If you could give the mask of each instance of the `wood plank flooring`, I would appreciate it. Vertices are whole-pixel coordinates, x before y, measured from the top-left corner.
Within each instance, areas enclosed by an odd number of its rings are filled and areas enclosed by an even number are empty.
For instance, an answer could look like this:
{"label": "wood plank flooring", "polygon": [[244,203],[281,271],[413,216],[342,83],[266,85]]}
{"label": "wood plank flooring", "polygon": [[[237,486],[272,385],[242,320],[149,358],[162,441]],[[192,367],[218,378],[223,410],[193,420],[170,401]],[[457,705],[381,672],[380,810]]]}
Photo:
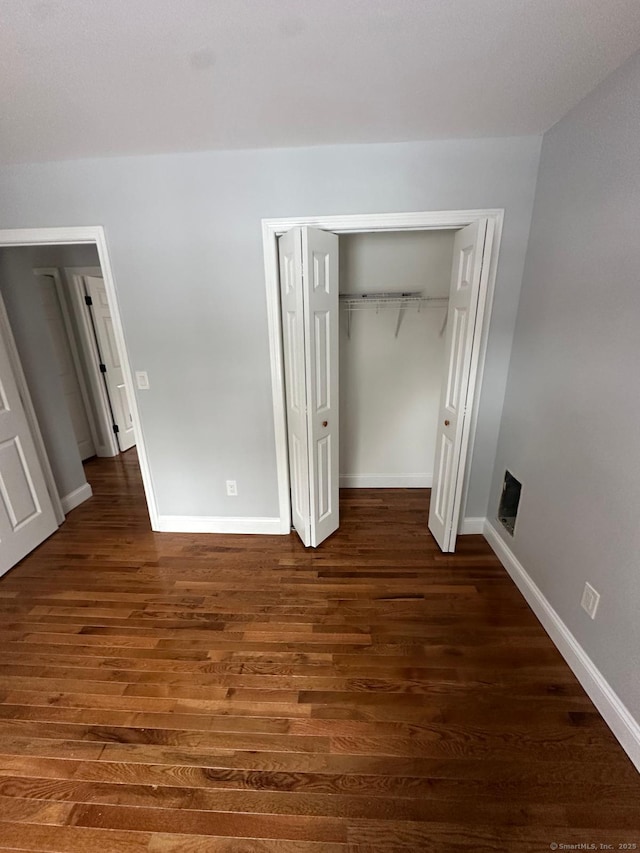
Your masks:
{"label": "wood plank flooring", "polygon": [[355,490],[343,492],[341,530],[315,552],[305,550],[296,538],[159,534],[150,532],[134,449],[117,460],[93,460],[86,467],[96,496],[70,514],[63,528],[0,581],[0,851],[51,853],[400,853],[418,851],[545,851],[553,844],[640,845],[640,778],[481,536],[462,537],[456,555],[442,555],[426,531],[428,493],[421,490]]}

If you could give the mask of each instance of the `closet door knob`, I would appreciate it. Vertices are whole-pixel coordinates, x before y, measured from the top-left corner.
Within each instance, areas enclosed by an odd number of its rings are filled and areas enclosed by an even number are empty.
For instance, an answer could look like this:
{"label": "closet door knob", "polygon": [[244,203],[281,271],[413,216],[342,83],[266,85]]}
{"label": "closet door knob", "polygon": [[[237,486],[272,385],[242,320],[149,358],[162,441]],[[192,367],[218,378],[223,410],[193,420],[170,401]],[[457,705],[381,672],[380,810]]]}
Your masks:
{"label": "closet door knob", "polygon": [[450,424],[450,421],[449,420],[445,420],[444,423],[444,424],[447,428]]}
{"label": "closet door knob", "polygon": [[326,428],[328,425],[328,420],[327,422],[326,420],[322,422],[322,426]]}

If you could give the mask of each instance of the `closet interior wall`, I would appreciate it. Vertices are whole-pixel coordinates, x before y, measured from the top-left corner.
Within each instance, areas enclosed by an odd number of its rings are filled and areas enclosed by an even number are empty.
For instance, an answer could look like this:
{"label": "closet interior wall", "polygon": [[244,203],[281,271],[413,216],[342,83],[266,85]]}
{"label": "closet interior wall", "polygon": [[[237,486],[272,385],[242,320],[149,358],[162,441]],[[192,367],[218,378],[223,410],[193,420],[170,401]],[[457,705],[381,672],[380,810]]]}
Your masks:
{"label": "closet interior wall", "polygon": [[[340,344],[340,484],[344,487],[431,487],[439,398],[444,367],[444,335],[442,331],[446,315],[446,303],[410,304],[403,313],[398,330],[398,302],[351,312],[350,322],[347,307],[342,301]],[[340,236],[340,292],[352,294],[421,291],[425,297],[447,297],[450,285],[454,231],[415,231],[350,234]]]}

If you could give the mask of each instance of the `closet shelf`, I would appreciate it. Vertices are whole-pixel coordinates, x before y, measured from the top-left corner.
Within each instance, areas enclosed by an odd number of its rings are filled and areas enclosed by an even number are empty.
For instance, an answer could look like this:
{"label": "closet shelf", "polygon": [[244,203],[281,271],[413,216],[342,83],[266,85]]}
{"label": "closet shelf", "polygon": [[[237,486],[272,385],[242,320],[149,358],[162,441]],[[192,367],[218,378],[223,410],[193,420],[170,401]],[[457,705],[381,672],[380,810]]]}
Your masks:
{"label": "closet shelf", "polygon": [[374,308],[378,308],[382,306],[395,305],[400,303],[405,305],[423,303],[430,303],[435,307],[439,305],[445,306],[448,302],[448,297],[425,297],[422,291],[414,291],[410,292],[377,292],[357,294],[345,293],[339,294],[340,303],[351,310]]}
{"label": "closet shelf", "polygon": [[408,292],[377,292],[356,294],[352,293],[339,293],[339,301],[347,310],[347,333],[350,338],[351,324],[351,313],[354,311],[374,309],[378,310],[383,307],[392,307],[398,310],[398,317],[395,332],[397,338],[406,308],[412,305],[416,305],[419,311],[422,305],[430,307],[446,307],[449,301],[448,297],[434,297],[424,296],[422,291],[412,291]]}

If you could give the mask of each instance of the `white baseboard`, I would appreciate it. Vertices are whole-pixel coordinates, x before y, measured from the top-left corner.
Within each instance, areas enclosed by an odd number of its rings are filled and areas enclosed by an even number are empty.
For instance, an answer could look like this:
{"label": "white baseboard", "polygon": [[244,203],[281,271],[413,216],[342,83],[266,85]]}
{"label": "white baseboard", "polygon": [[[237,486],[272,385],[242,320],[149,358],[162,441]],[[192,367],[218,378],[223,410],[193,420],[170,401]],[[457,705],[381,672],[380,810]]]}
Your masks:
{"label": "white baseboard", "polygon": [[431,488],[433,480],[433,473],[420,473],[418,474],[366,474],[340,475],[339,484],[341,488]]}
{"label": "white baseboard", "polygon": [[487,519],[484,529],[484,536],[519,589],[552,640],[572,670],[636,768],[640,771],[640,724],[631,714],[552,606],[515,556],[493,524]]}
{"label": "white baseboard", "polygon": [[463,518],[459,528],[459,535],[482,534],[484,533],[485,517],[467,517]]}
{"label": "white baseboard", "polygon": [[290,528],[284,530],[280,518],[262,517],[220,517],[159,515],[158,520],[158,525],[156,529],[161,532],[244,534],[290,534]]}
{"label": "white baseboard", "polygon": [[65,515],[85,501],[92,497],[93,494],[92,489],[89,483],[84,483],[84,484],[61,498],[61,504]]}

